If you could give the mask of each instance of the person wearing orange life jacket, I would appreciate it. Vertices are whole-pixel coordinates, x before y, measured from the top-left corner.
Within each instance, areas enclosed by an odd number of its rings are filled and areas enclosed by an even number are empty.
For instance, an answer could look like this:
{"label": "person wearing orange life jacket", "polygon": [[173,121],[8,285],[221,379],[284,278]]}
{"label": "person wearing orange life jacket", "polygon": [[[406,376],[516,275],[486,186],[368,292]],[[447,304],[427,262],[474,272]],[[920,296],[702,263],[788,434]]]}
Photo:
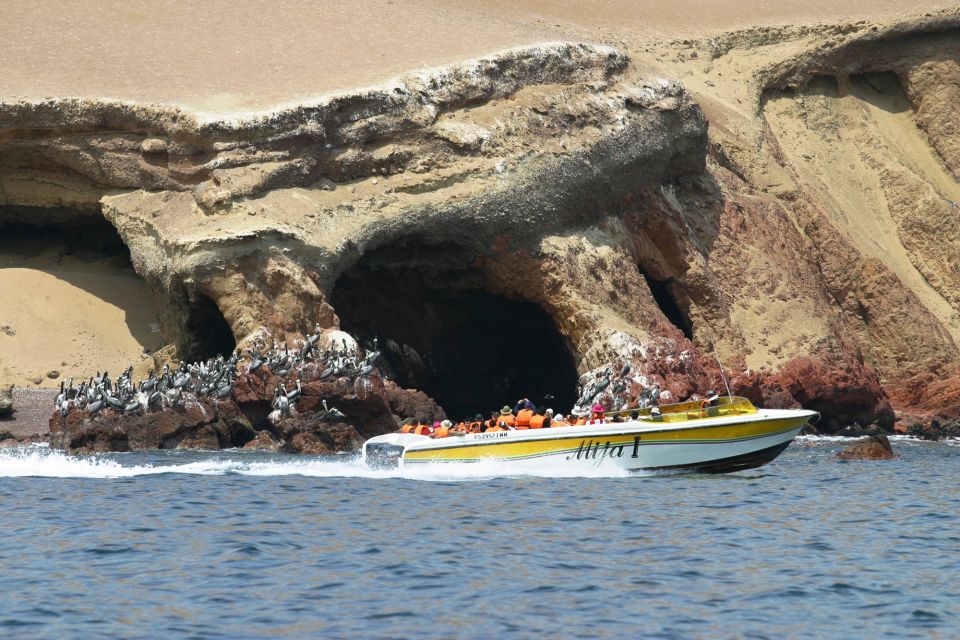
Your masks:
{"label": "person wearing orange life jacket", "polygon": [[527,398],[521,398],[517,403],[512,412],[515,416],[515,428],[520,429],[525,429],[529,428],[530,420],[536,412],[536,406]]}
{"label": "person wearing orange life jacket", "polygon": [[719,396],[714,390],[710,390],[706,392],[706,397],[701,401],[700,405],[702,409],[706,409],[710,407],[716,407],[718,404],[718,400]]}
{"label": "person wearing orange life jacket", "polygon": [[497,431],[510,430],[514,429],[515,423],[516,422],[515,417],[509,406],[505,405],[496,417],[494,427],[490,430]]}
{"label": "person wearing orange life jacket", "polygon": [[430,437],[437,438],[443,438],[449,436],[453,426],[451,420],[444,420],[436,427]]}
{"label": "person wearing orange life jacket", "polygon": [[417,424],[413,430],[414,435],[424,435],[428,436],[432,433],[433,429],[429,425],[425,424]]}
{"label": "person wearing orange life jacket", "polygon": [[484,429],[484,422],[483,415],[479,413],[475,415],[474,420],[467,425],[467,433],[481,433]]}
{"label": "person wearing orange life jacket", "polygon": [[551,425],[551,421],[554,413],[552,409],[547,409],[544,414],[536,414],[531,418],[529,427],[532,429],[545,428],[549,428]]}

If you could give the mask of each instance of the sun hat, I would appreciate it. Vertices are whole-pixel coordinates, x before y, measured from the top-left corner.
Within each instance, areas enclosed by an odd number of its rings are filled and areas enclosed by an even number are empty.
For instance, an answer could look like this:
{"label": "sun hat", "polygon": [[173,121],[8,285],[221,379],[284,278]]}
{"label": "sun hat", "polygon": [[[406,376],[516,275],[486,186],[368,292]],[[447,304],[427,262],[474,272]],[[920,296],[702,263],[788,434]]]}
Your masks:
{"label": "sun hat", "polygon": [[478,421],[482,422],[484,419],[484,418],[483,414],[479,413],[477,413],[474,417],[474,421]]}
{"label": "sun hat", "polygon": [[552,408],[548,408],[545,413],[545,415],[552,415],[554,414],[554,410]]}
{"label": "sun hat", "polygon": [[505,405],[500,411],[501,416],[502,415],[508,415],[512,414],[512,409],[508,406]]}
{"label": "sun hat", "polygon": [[452,422],[448,419],[441,421],[440,426],[450,429],[453,425]]}

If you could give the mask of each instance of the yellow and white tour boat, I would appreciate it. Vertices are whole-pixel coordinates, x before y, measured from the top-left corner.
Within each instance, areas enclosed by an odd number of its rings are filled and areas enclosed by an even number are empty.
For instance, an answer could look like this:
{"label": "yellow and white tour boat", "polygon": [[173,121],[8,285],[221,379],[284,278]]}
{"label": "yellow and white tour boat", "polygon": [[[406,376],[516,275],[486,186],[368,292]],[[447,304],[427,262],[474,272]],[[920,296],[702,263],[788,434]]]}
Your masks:
{"label": "yellow and white tour boat", "polygon": [[491,460],[509,463],[513,471],[533,471],[558,464],[587,465],[600,469],[636,471],[663,470],[681,470],[710,473],[724,473],[759,467],[775,459],[818,413],[800,409],[759,409],[744,397],[719,397],[714,406],[703,407],[695,401],[631,411],[588,424],[534,429],[497,430],[436,438],[408,433],[391,433],[369,439],[363,446],[363,461],[373,468],[392,468],[435,463],[467,463]]}

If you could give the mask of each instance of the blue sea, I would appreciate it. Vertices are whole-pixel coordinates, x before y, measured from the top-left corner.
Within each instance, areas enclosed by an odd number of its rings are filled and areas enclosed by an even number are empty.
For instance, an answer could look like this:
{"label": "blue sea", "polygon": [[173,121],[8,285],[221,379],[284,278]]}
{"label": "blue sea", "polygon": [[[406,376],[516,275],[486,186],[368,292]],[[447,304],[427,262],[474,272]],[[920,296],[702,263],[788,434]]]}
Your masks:
{"label": "blue sea", "polygon": [[581,477],[565,466],[536,477],[507,475],[495,465],[429,468],[406,474],[368,471],[350,457],[312,458],[231,451],[214,453],[152,452],[76,457],[38,447],[0,450],[0,638],[796,638],[960,638],[960,443],[930,443],[896,438],[897,461],[840,463],[834,457],[844,440],[801,437],[776,461],[761,469],[722,476],[672,475]]}

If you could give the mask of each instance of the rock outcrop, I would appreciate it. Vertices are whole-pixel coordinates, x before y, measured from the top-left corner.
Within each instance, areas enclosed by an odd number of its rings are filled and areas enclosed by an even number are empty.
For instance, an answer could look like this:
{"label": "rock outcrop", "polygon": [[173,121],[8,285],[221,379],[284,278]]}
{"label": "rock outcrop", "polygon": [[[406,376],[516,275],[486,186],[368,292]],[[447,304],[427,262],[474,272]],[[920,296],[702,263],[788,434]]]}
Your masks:
{"label": "rock outcrop", "polygon": [[0,417],[6,417],[13,414],[13,384],[0,384]]}
{"label": "rock outcrop", "polygon": [[872,436],[856,442],[848,446],[837,454],[837,458],[841,460],[888,460],[896,458],[895,454],[887,436],[881,434]]}
{"label": "rock outcrop", "polygon": [[[307,377],[301,414],[276,425],[265,419],[273,380],[250,377],[239,384],[235,401],[174,412],[152,425],[125,417],[122,429],[106,415],[87,424],[51,423],[51,431],[71,433],[70,447],[262,446],[317,452],[346,449],[363,437],[394,428],[399,417],[460,417],[535,393],[566,411],[576,398],[576,385],[608,367],[632,366],[626,394],[659,385],[665,402],[726,385],[766,406],[803,406],[823,412],[827,431],[854,422],[892,427],[896,410],[913,420],[960,413],[960,394],[956,203],[960,201],[956,113],[960,11],[950,10],[887,23],[745,30],[710,38],[657,43],[655,62],[647,42],[625,37],[617,47],[563,43],[529,47],[408,76],[375,88],[282,110],[230,119],[149,105],[69,99],[0,104],[0,220],[48,226],[106,218],[128,246],[134,267],[162,302],[161,332],[185,359],[207,354],[221,337],[245,347],[256,335],[291,341],[314,326],[345,329],[366,343],[380,337],[388,379],[363,392]],[[319,424],[310,417],[326,397],[351,418],[343,428]]]}

